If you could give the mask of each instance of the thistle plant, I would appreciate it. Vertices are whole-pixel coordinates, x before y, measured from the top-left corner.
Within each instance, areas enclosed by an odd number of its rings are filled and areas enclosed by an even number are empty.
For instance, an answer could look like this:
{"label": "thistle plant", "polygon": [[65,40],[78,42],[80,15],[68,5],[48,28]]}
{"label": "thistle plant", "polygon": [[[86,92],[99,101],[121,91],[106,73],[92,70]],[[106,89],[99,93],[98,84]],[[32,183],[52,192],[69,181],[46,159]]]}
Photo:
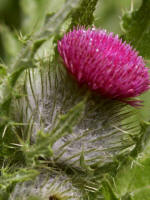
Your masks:
{"label": "thistle plant", "polygon": [[[109,200],[121,200],[128,199],[137,200],[141,198],[148,200],[149,196],[148,186],[150,181],[145,178],[149,176],[149,121],[142,121],[139,117],[139,111],[143,105],[139,95],[148,91],[150,82],[148,68],[145,63],[147,63],[148,55],[143,52],[134,40],[136,32],[130,31],[128,20],[135,24],[142,19],[141,13],[146,17],[145,7],[148,3],[144,0],[139,10],[127,13],[122,17],[122,34],[118,36],[112,33],[108,33],[100,28],[94,26],[94,13],[98,0],[70,0],[65,2],[58,12],[45,14],[45,19],[37,30],[23,37],[20,33],[15,43],[21,45],[11,65],[10,62],[1,64],[2,80],[0,87],[0,110],[1,158],[0,199],[7,200],[96,200],[100,199]],[[132,181],[135,186],[130,186]],[[137,30],[139,37],[141,32]],[[138,175],[138,179],[134,175]]]}

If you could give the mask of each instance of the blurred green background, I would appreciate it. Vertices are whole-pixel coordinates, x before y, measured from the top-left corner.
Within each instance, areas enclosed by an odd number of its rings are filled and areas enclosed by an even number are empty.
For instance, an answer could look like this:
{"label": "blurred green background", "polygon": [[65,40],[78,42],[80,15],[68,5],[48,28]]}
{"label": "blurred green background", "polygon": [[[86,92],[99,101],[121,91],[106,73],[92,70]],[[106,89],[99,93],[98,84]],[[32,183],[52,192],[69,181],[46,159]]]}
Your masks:
{"label": "blurred green background", "polygon": [[[15,55],[18,47],[14,44],[17,36],[21,31],[22,35],[29,34],[39,29],[44,20],[45,14],[55,12],[61,8],[66,0],[0,0],[0,56],[6,63],[11,60],[11,56]],[[120,33],[121,29],[120,28],[120,19],[124,11],[131,10],[133,6],[136,10],[140,5],[142,0],[99,0],[95,13],[95,26],[117,33]]]}
{"label": "blurred green background", "polygon": [[120,22],[121,16],[122,16],[124,12],[134,9],[138,9],[140,6],[142,2],[142,0],[99,0],[99,5],[98,3],[97,9],[95,13],[96,21],[95,19],[95,24],[97,27],[101,27],[109,31],[111,31],[115,33],[120,33],[121,31],[120,26]]}
{"label": "blurred green background", "polygon": [[[18,37],[21,41],[26,40],[27,36],[31,34],[40,28],[44,21],[45,15],[47,13],[52,13],[58,11],[63,5],[66,0],[0,0],[0,54],[1,62],[9,66],[13,61],[18,52],[19,52],[22,45],[18,40]],[[124,12],[139,8],[141,4],[142,0],[99,0],[95,13],[95,21],[94,23],[97,28],[103,28],[107,30],[118,34],[121,33],[120,22],[122,16]],[[147,92],[140,98],[144,100],[144,107],[139,110],[139,116],[141,119],[148,120],[150,119],[150,102],[149,104],[150,96],[150,92]]]}

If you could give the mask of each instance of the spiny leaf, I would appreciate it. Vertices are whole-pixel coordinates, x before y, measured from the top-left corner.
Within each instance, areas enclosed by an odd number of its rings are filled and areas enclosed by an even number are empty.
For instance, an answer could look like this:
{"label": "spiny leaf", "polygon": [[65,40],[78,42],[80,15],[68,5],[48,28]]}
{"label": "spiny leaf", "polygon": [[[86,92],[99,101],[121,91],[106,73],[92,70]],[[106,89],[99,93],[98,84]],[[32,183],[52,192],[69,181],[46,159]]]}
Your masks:
{"label": "spiny leaf", "polygon": [[23,168],[25,169],[20,169],[17,171],[13,173],[9,173],[5,171],[5,170],[4,168],[1,172],[2,176],[1,174],[0,184],[0,188],[3,190],[5,190],[10,186],[15,183],[19,182],[23,182],[29,180],[31,180],[38,175],[39,172],[37,170],[31,169],[27,169]]}
{"label": "spiny leaf", "polygon": [[33,165],[31,166],[35,165],[38,160],[39,157],[45,158],[46,157],[51,157],[53,153],[53,152],[50,145],[50,136],[47,134],[45,134],[41,131],[39,131],[37,135],[37,139],[35,144],[31,145],[27,143],[22,144],[22,150],[25,156],[26,161],[28,165]]}
{"label": "spiny leaf", "polygon": [[141,55],[147,59],[149,59],[150,57],[150,0],[143,0],[143,2],[139,10],[134,10],[136,11],[130,12],[130,11],[125,13],[122,18],[121,24],[123,32],[124,32],[123,37],[127,42],[132,43],[130,44],[139,51],[140,55]]}

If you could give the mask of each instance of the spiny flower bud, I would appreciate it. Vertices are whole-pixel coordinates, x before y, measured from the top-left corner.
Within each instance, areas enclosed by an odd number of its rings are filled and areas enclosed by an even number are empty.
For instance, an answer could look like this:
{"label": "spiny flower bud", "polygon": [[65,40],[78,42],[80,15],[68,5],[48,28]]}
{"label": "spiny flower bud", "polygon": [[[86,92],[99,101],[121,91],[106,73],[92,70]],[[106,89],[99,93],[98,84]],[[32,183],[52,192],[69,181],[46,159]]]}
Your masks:
{"label": "spiny flower bud", "polygon": [[149,79],[148,68],[145,67],[145,64],[141,56],[138,56],[138,54],[129,44],[123,43],[121,39],[119,39],[117,35],[115,37],[112,32],[108,34],[103,30],[95,30],[95,28],[90,29],[86,30],[82,27],[73,30],[65,35],[64,36],[61,41],[58,42],[58,50],[68,70],[77,80],[80,85],[86,84],[92,91],[95,91],[105,97],[113,99],[117,99],[124,102],[128,103],[135,106],[141,101],[131,100],[127,98],[135,97],[139,95],[149,89],[150,80]]}

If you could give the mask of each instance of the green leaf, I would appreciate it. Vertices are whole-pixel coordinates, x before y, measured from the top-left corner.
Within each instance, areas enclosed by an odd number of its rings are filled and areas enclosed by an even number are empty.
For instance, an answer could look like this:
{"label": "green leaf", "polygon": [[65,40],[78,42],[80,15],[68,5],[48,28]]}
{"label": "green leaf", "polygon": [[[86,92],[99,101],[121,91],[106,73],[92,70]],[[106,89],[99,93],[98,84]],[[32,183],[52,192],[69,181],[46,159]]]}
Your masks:
{"label": "green leaf", "polygon": [[32,165],[32,166],[36,164],[38,158],[40,157],[44,158],[47,157],[51,157],[53,153],[53,152],[50,146],[50,137],[49,135],[44,133],[41,131],[39,131],[37,135],[37,139],[35,143],[36,144],[31,145],[27,143],[23,144],[22,145],[22,150],[25,156],[26,160],[26,163],[27,161],[28,165]]}
{"label": "green leaf", "polygon": [[123,36],[122,36],[124,40],[125,40],[129,43],[135,48],[139,51],[140,55],[141,55],[147,59],[149,59],[150,57],[150,0],[143,0],[143,2],[139,10],[136,10],[132,12],[127,12],[123,15],[121,24],[123,32],[124,32]]}

